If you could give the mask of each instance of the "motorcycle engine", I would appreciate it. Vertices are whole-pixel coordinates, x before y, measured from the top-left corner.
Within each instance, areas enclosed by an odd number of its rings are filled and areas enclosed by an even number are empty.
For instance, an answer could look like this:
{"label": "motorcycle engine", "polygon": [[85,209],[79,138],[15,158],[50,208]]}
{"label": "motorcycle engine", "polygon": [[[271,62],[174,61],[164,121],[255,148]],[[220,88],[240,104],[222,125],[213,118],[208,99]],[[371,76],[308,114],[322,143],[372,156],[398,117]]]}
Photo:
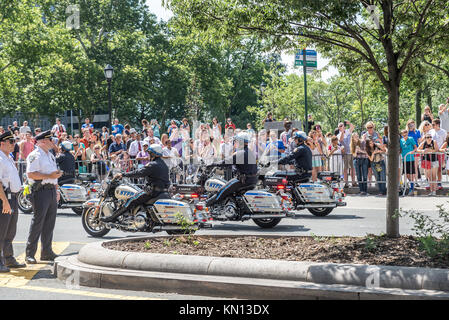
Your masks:
{"label": "motorcycle engine", "polygon": [[112,215],[114,213],[115,209],[114,203],[112,202],[104,202],[101,207],[101,211],[102,211],[104,217],[108,217]]}

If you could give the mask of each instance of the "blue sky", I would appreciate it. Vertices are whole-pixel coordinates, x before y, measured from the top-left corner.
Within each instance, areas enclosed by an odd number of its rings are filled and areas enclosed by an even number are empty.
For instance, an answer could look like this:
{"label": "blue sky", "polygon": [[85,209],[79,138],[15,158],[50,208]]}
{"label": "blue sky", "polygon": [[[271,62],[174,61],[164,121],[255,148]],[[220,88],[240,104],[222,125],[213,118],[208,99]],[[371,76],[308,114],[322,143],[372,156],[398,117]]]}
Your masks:
{"label": "blue sky", "polygon": [[[165,9],[162,5],[162,0],[147,0],[146,2],[150,9],[158,18],[166,21],[173,15],[171,11]],[[293,73],[302,74],[302,68],[297,69],[293,68],[294,60],[294,55],[282,54],[282,59],[284,63],[288,65],[288,72]],[[337,69],[330,67],[328,72],[323,72],[322,76],[323,80],[326,80],[337,73]],[[319,53],[317,59],[318,69],[323,68],[328,62],[327,60],[322,58]]]}

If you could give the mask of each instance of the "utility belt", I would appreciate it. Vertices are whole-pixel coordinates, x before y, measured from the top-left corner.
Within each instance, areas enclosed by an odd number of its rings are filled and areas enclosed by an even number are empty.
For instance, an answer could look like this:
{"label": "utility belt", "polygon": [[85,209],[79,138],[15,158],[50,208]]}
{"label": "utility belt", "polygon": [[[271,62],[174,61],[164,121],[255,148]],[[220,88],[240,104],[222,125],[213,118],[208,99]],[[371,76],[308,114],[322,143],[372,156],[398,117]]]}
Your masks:
{"label": "utility belt", "polygon": [[18,193],[16,193],[10,192],[12,191],[8,188],[3,187],[4,192],[8,200],[11,200],[13,196],[16,197]]}
{"label": "utility belt", "polygon": [[311,170],[306,170],[301,168],[297,168],[296,167],[295,172],[300,175],[308,174],[312,174],[313,171]]}
{"label": "utility belt", "polygon": [[144,189],[146,193],[161,192],[167,192],[169,191],[168,188],[155,186],[151,185],[147,185]]}
{"label": "utility belt", "polygon": [[257,172],[256,174],[239,174],[237,178],[242,184],[246,184],[247,181],[252,179],[257,180],[258,176]]}
{"label": "utility belt", "polygon": [[34,193],[43,190],[50,190],[55,189],[55,185],[53,184],[45,183],[47,184],[42,184],[42,180],[36,180],[31,186],[31,192]]}

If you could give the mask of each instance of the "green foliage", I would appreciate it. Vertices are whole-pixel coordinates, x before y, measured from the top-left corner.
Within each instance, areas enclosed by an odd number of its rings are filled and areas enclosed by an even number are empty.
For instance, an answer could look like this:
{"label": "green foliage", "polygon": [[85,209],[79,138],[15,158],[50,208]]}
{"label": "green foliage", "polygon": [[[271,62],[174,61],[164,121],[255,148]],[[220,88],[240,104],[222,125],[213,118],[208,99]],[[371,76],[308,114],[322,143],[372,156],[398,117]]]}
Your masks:
{"label": "green foliage", "polygon": [[443,258],[449,256],[449,211],[442,205],[438,205],[438,218],[432,218],[417,211],[413,210],[406,211],[401,211],[400,216],[410,216],[414,221],[414,225],[412,229],[416,234],[420,242],[420,248],[426,252],[431,258]]}

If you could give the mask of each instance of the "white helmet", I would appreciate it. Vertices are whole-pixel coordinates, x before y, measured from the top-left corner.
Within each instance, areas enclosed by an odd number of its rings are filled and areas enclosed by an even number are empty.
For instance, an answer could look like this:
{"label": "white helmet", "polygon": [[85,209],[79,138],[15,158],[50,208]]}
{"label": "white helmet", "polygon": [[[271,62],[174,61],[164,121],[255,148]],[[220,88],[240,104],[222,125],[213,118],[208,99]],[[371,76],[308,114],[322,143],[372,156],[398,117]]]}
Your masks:
{"label": "white helmet", "polygon": [[250,142],[250,138],[248,134],[244,132],[240,132],[234,139],[237,141],[243,142],[244,143],[248,143]]}
{"label": "white helmet", "polygon": [[157,144],[151,144],[148,149],[149,152],[151,152],[157,156],[162,156],[162,151],[163,153],[161,145]]}
{"label": "white helmet", "polygon": [[60,144],[62,148],[62,149],[66,151],[71,151],[73,148],[72,143],[68,141],[64,141]]}
{"label": "white helmet", "polygon": [[296,131],[293,136],[295,140],[296,139],[299,139],[300,141],[303,140],[301,141],[306,141],[307,139],[308,138],[306,133],[302,131]]}

